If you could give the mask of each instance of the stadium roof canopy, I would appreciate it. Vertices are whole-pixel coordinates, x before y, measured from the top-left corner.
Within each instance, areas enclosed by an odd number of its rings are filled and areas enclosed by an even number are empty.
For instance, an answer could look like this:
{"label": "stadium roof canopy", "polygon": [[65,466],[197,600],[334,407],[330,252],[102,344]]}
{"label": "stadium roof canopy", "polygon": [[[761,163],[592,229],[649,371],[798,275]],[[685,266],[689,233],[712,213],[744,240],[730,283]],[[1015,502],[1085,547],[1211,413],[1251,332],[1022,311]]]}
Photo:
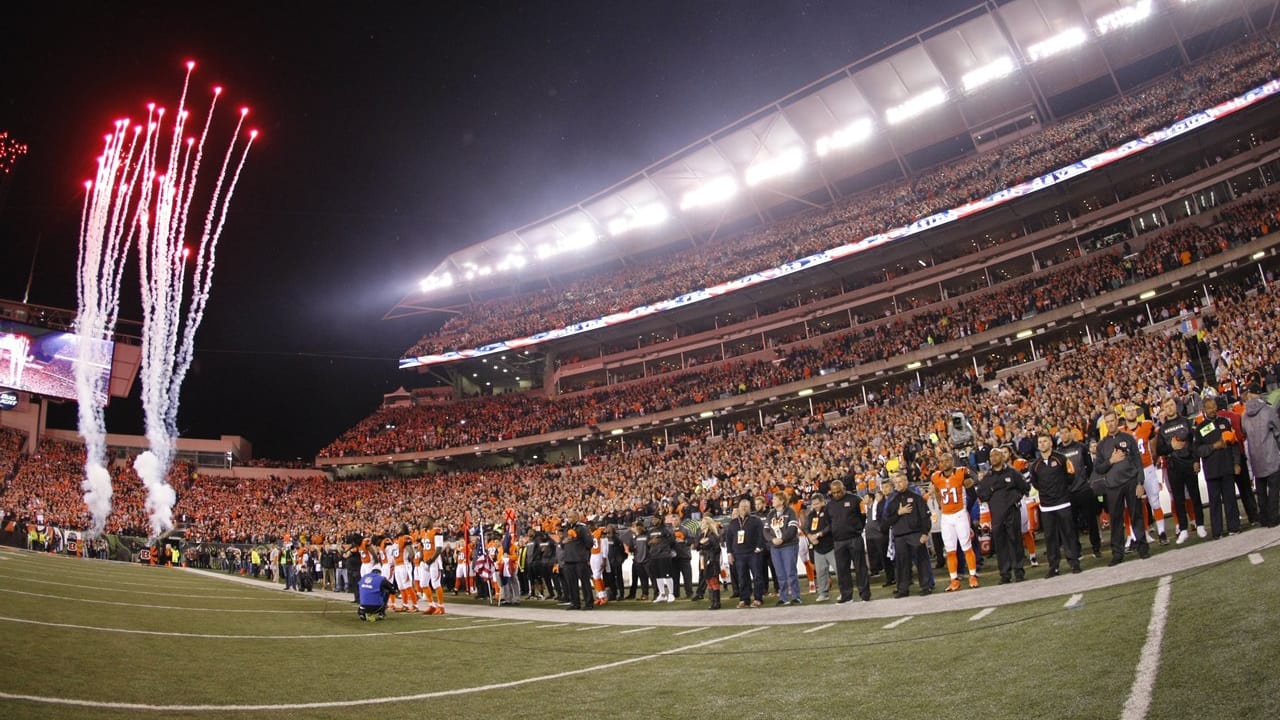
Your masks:
{"label": "stadium roof canopy", "polygon": [[1190,41],[1229,22],[1250,23],[1249,12],[1276,12],[1272,0],[1014,0],[980,4],[840,69],[679,150],[614,185],[549,216],[450,254],[386,316],[390,318],[431,312],[523,286],[679,243],[688,244],[746,224],[763,224],[811,206],[822,207],[848,194],[849,178],[866,175],[890,179],[931,164],[929,150],[951,143],[977,144],[983,133],[1029,116],[1053,119],[1056,97],[1090,84],[1102,84],[1110,95],[1132,84],[1125,82],[1123,69],[1165,52],[1173,64],[1187,62]]}

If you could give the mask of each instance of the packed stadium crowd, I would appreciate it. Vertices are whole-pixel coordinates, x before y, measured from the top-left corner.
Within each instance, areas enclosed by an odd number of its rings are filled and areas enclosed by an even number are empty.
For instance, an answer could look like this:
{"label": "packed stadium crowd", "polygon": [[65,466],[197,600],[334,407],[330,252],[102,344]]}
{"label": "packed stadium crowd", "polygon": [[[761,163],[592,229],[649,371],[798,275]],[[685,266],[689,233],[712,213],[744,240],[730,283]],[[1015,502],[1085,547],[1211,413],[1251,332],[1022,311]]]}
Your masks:
{"label": "packed stadium crowd", "polygon": [[869,236],[1022,182],[1145,134],[1200,109],[1214,105],[1273,78],[1280,63],[1280,47],[1270,31],[1218,51],[1136,92],[1053,124],[1001,148],[968,156],[958,161],[918,172],[909,178],[842,201],[838,206],[797,216],[757,230],[598,273],[556,287],[472,304],[405,353],[409,357],[467,348],[522,337],[640,306],[717,284]]}
{"label": "packed stadium crowd", "polygon": [[853,367],[953,341],[1132,284],[1216,254],[1266,234],[1277,225],[1280,209],[1276,192],[1261,191],[1219,211],[1217,224],[1204,228],[1190,220],[1142,238],[1141,250],[1130,252],[1128,243],[974,294],[949,298],[911,313],[868,322],[830,334],[821,341],[802,342],[776,349],[774,358],[733,360],[696,366],[674,374],[563,397],[548,397],[536,392],[468,399],[450,403],[381,408],[346,432],[321,451],[322,457],[367,456],[460,447],[589,426],[632,417],[638,417],[797,381],[825,372]]}
{"label": "packed stadium crowd", "polygon": [[[176,515],[191,541],[270,542],[287,539],[307,545],[378,533],[433,517],[444,536],[458,538],[465,518],[473,525],[498,523],[508,509],[515,511],[520,529],[536,530],[575,514],[626,527],[637,518],[672,515],[684,520],[723,515],[743,496],[768,499],[788,488],[801,500],[841,479],[853,495],[872,498],[886,477],[901,471],[912,482],[928,478],[942,457],[964,448],[958,459],[976,475],[992,467],[992,448],[1009,447],[1014,457],[1033,462],[1038,433],[1098,443],[1100,424],[1118,406],[1159,422],[1155,433],[1179,417],[1203,416],[1212,393],[1196,383],[1199,370],[1217,370],[1216,386],[1233,402],[1247,388],[1276,389],[1280,368],[1280,294],[1263,288],[1246,297],[1243,287],[1220,287],[1213,312],[1187,316],[1199,325],[1198,335],[1184,336],[1182,327],[1081,347],[1053,356],[1044,367],[1005,379],[990,392],[964,373],[936,376],[924,385],[886,390],[881,403],[848,411],[840,420],[828,421],[817,415],[772,431],[751,430],[671,448],[590,457],[582,464],[560,467],[535,466],[429,475],[421,478],[339,482],[322,479],[245,480],[192,475],[190,468],[175,468]],[[51,523],[77,527],[86,519],[79,488],[84,453],[73,445],[44,441],[39,454],[22,460],[0,497],[9,514],[39,512]],[[113,529],[145,528],[137,487],[119,472]],[[1263,491],[1260,505],[1242,461],[1241,495],[1249,521],[1269,523]],[[949,424],[955,413],[963,416],[972,440],[956,439]],[[1211,525],[1215,536],[1239,527],[1226,508],[1225,521]],[[1188,529],[1185,521],[1169,527],[1155,514],[1161,535]],[[1238,444],[1225,442],[1240,457]],[[1237,416],[1235,433],[1244,437]],[[1118,420],[1111,418],[1113,438]]]}

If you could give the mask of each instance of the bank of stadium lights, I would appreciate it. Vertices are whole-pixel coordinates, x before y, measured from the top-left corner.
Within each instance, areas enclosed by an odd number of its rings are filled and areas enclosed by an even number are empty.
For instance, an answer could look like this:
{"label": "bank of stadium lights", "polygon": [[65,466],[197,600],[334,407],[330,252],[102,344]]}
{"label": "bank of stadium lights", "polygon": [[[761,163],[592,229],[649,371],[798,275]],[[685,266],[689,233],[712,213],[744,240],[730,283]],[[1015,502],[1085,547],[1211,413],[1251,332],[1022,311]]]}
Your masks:
{"label": "bank of stadium lights", "polygon": [[1082,45],[1088,40],[1088,34],[1083,28],[1073,27],[1034,44],[1030,45],[1027,49],[1028,57],[1031,62],[1037,62]]}
{"label": "bank of stadium lights", "polygon": [[794,173],[804,166],[804,153],[802,148],[796,146],[767,158],[763,158],[752,163],[746,170],[744,176],[745,181],[748,186],[755,186],[773,178]]}
{"label": "bank of stadium lights", "polygon": [[972,92],[983,86],[1012,74],[1018,68],[1011,57],[1005,56],[974,69],[964,74],[962,78],[962,84],[965,92]]}
{"label": "bank of stadium lights", "polygon": [[429,293],[441,289],[451,287],[454,281],[453,276],[451,272],[447,271],[440,275],[435,275],[429,276],[420,281],[420,288],[422,293]]}
{"label": "bank of stadium lights", "polygon": [[545,260],[565,252],[584,249],[595,244],[599,238],[592,228],[582,228],[566,235],[554,243],[542,243],[535,248],[535,253],[539,260]]}
{"label": "bank of stadium lights", "polygon": [[738,181],[731,175],[722,175],[711,179],[684,193],[681,199],[680,210],[689,210],[699,207],[720,204],[734,197],[739,191]]}
{"label": "bank of stadium lights", "polygon": [[661,224],[669,218],[669,211],[663,203],[654,202],[631,209],[620,215],[609,220],[606,227],[610,236],[616,237],[632,230]]}
{"label": "bank of stadium lights", "polygon": [[1139,2],[1123,7],[1099,17],[1095,22],[1095,26],[1099,35],[1104,35],[1110,32],[1137,24],[1148,18],[1152,12],[1152,0],[1139,0]]}
{"label": "bank of stadium lights", "polygon": [[947,99],[945,91],[940,87],[936,87],[913,97],[898,105],[889,108],[886,112],[886,121],[890,124],[897,124],[918,116],[931,109],[945,103]]}
{"label": "bank of stadium lights", "polygon": [[842,150],[869,139],[873,131],[873,125],[870,118],[861,118],[828,135],[818,138],[815,144],[815,152],[818,157],[824,157],[833,151]]}

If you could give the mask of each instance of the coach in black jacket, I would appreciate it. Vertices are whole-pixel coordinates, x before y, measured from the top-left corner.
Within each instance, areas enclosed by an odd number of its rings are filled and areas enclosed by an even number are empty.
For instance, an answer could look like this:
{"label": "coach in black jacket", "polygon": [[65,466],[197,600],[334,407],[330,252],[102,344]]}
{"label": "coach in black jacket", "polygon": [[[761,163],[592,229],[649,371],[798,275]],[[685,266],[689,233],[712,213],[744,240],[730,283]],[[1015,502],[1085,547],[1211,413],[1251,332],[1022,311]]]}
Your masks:
{"label": "coach in black jacket", "polygon": [[846,492],[844,481],[836,480],[830,484],[831,499],[826,506],[834,548],[834,556],[840,593],[837,603],[845,603],[852,600],[853,582],[856,578],[859,596],[865,601],[870,601],[870,583],[866,551],[862,535],[866,522],[859,497]]}
{"label": "coach in black jacket", "polygon": [[911,489],[907,476],[901,472],[892,476],[896,493],[889,501],[886,511],[886,516],[892,524],[897,584],[896,598],[903,598],[909,595],[912,569],[914,565],[918,574],[922,595],[929,595],[933,590],[928,585],[930,575],[928,566],[929,562],[927,547],[931,525],[927,504],[923,497]]}
{"label": "coach in black jacket", "polygon": [[1061,551],[1065,547],[1068,563],[1073,573],[1080,573],[1080,547],[1072,513],[1071,488],[1075,481],[1076,469],[1071,461],[1053,449],[1053,437],[1048,432],[1039,434],[1037,441],[1038,457],[1031,467],[1031,483],[1039,493],[1040,509],[1049,566],[1048,577],[1058,576]]}
{"label": "coach in black jacket", "polygon": [[1021,533],[1020,501],[1030,490],[1022,474],[1008,465],[1011,450],[1000,447],[991,449],[990,456],[991,469],[975,486],[980,499],[988,503],[991,518],[993,542],[998,561],[1001,585],[1008,583],[1015,578],[1021,581],[1024,577],[1024,556]]}
{"label": "coach in black jacket", "polygon": [[[1113,557],[1109,565],[1118,565],[1123,559],[1127,537],[1123,521],[1124,511],[1128,509],[1139,556],[1144,559],[1149,557],[1149,546],[1146,539],[1145,511],[1140,498],[1144,495],[1143,472],[1136,439],[1127,432],[1114,432],[1099,441],[1094,462],[1094,476],[1091,483],[1094,490],[1104,495],[1106,509],[1111,519],[1111,544]],[[1119,427],[1115,412],[1108,412],[1103,419],[1109,429]]]}

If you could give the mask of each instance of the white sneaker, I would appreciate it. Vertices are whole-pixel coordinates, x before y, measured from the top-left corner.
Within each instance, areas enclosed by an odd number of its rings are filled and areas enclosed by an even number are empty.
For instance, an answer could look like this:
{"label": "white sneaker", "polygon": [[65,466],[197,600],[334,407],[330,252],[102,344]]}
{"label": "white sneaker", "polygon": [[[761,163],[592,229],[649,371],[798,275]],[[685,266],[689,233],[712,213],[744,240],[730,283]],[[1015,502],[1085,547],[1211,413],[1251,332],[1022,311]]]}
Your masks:
{"label": "white sneaker", "polygon": [[1197,526],[1196,529],[1197,536],[1202,539],[1207,538],[1207,533],[1206,529],[1202,526]]}
{"label": "white sneaker", "polygon": [[652,602],[655,604],[665,601],[666,596],[662,594],[658,594]]}
{"label": "white sneaker", "polygon": [[670,603],[675,601],[675,597],[672,595],[667,595],[665,599],[666,603]]}
{"label": "white sneaker", "polygon": [[1145,539],[1148,544],[1154,544],[1156,541],[1156,539],[1152,532],[1152,531],[1149,527],[1145,533]]}
{"label": "white sneaker", "polygon": [[1187,540],[1189,536],[1188,531],[1183,530],[1178,532],[1175,542],[1176,545],[1181,545]]}
{"label": "white sneaker", "polygon": [[1036,554],[1030,554],[1030,565],[1034,567],[1039,566],[1039,562]]}

